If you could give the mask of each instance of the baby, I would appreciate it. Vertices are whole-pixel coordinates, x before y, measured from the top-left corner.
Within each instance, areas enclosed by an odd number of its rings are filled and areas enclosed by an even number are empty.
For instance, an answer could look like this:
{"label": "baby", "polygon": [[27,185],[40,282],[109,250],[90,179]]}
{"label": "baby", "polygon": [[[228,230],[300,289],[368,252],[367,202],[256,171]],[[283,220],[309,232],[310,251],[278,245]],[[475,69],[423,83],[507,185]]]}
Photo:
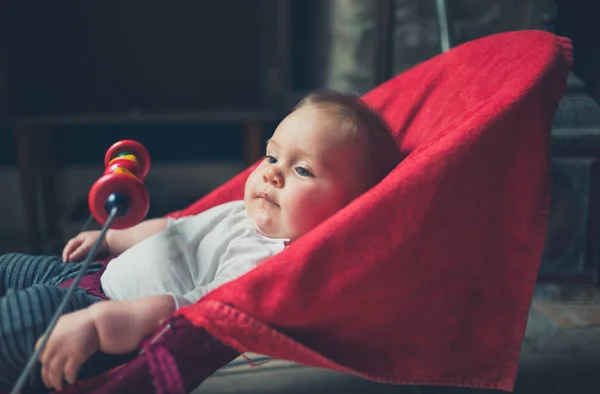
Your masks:
{"label": "baby", "polygon": [[[40,356],[42,380],[47,387],[60,390],[65,382],[74,383],[83,363],[94,353],[123,354],[135,351],[143,340],[150,335],[179,308],[196,302],[210,291],[248,272],[270,257],[282,251],[288,242],[292,243],[383,179],[400,162],[398,149],[384,122],[356,96],[328,91],[320,91],[307,95],[279,125],[267,145],[265,158],[250,175],[245,186],[244,200],[225,203],[194,216],[177,219],[151,219],[125,230],[109,230],[100,248],[105,256],[116,256],[101,274],[99,295],[81,288],[74,293],[66,314],[61,317]],[[97,231],[82,232],[66,244],[62,257],[32,256],[13,254],[0,257],[0,316],[13,316],[13,325],[0,324],[0,389],[8,389],[13,385],[66,291],[60,284],[75,276],[79,265],[62,263],[83,260],[99,236]],[[99,274],[102,264],[91,264],[88,275]]]}

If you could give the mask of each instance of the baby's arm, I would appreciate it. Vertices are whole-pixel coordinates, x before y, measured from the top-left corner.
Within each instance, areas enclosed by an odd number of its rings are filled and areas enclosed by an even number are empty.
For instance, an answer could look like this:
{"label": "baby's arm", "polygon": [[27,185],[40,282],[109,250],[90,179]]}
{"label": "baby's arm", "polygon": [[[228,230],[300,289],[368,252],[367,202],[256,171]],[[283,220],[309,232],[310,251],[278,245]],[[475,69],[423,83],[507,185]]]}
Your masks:
{"label": "baby's arm", "polygon": [[119,230],[112,229],[107,231],[106,235],[106,239],[109,255],[115,256],[120,254],[141,241],[163,230],[167,227],[167,218],[157,218],[143,221],[136,225],[130,228]]}
{"label": "baby's arm", "polygon": [[[158,218],[144,221],[133,227],[121,230],[108,230],[105,237],[100,244],[96,257],[102,258],[119,255],[137,243],[163,230],[167,227],[168,218]],[[100,230],[95,231],[84,231],[68,241],[63,250],[62,256],[64,261],[82,261],[87,255],[101,234]]]}
{"label": "baby's arm", "polygon": [[[95,304],[88,308],[64,315],[59,319],[56,326],[39,358],[42,365],[41,374],[45,385],[50,388],[62,389],[64,380],[70,383],[74,383],[81,365],[94,353],[99,350],[111,354],[124,354],[137,350],[142,340],[152,334],[159,326],[162,320],[168,319],[175,310],[175,304],[172,297],[167,295],[149,297],[130,301],[108,301]],[[36,347],[40,344],[41,338],[37,342]]]}
{"label": "baby's arm", "polygon": [[111,354],[122,354],[137,350],[142,340],[156,331],[162,321],[171,317],[175,311],[175,303],[171,295],[159,295],[127,301],[111,301],[97,303],[89,307],[99,339],[99,350]]}

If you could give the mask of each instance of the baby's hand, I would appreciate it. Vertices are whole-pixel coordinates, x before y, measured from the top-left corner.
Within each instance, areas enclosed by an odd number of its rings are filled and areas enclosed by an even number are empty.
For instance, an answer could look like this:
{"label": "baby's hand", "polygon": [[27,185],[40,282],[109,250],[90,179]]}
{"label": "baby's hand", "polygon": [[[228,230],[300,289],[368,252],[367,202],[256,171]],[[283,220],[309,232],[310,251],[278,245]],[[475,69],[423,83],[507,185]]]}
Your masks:
{"label": "baby's hand", "polygon": [[[45,347],[38,358],[42,365],[41,375],[45,385],[49,388],[61,390],[65,381],[71,384],[75,383],[78,372],[82,364],[94,353],[99,349],[99,336],[92,315],[88,308],[76,312],[64,315],[60,318]],[[40,338],[35,346],[38,347],[42,339]]]}
{"label": "baby's hand", "polygon": [[[67,242],[62,254],[62,258],[64,262],[82,261],[87,255],[91,249],[94,243],[100,237],[101,231],[86,231],[79,234]],[[96,255],[92,258],[104,258],[108,253],[108,245],[105,237],[101,242],[97,250]]]}

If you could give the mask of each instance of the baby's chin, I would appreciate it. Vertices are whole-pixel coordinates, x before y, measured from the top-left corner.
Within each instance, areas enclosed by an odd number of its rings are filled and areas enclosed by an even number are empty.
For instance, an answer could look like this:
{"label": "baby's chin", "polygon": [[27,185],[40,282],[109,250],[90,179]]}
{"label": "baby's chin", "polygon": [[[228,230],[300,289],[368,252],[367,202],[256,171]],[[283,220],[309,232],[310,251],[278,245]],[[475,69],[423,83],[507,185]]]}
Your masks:
{"label": "baby's chin", "polygon": [[259,212],[255,212],[252,218],[256,229],[261,235],[271,238],[278,238],[287,239],[289,238],[284,230],[279,226],[268,212],[261,210],[257,211]]}

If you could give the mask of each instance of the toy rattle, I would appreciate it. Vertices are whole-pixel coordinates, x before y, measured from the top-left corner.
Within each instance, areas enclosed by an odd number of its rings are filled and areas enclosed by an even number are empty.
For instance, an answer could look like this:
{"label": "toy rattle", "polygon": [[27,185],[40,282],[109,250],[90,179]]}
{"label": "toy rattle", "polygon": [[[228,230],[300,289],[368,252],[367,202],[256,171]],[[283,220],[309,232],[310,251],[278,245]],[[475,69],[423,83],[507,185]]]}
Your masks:
{"label": "toy rattle", "polygon": [[144,219],[149,209],[149,197],[143,182],[150,169],[150,157],[145,147],[136,141],[130,140],[122,140],[112,145],[106,153],[104,161],[105,167],[104,175],[96,181],[89,192],[88,203],[91,214],[101,225],[105,225],[112,210],[116,208],[116,215],[109,227],[119,229],[131,227]]}
{"label": "toy rattle", "polygon": [[123,140],[111,145],[105,156],[105,170],[103,176],[96,181],[89,192],[88,202],[92,217],[102,225],[101,233],[89,252],[80,269],[48,326],[44,334],[41,342],[32,355],[11,392],[15,394],[20,393],[26,382],[38,358],[45,346],[50,335],[64,311],[83,275],[95,255],[100,243],[105,236],[109,228],[121,229],[133,226],[143,220],[149,209],[149,197],[143,182],[150,169],[150,157],[144,146],[134,140]]}

